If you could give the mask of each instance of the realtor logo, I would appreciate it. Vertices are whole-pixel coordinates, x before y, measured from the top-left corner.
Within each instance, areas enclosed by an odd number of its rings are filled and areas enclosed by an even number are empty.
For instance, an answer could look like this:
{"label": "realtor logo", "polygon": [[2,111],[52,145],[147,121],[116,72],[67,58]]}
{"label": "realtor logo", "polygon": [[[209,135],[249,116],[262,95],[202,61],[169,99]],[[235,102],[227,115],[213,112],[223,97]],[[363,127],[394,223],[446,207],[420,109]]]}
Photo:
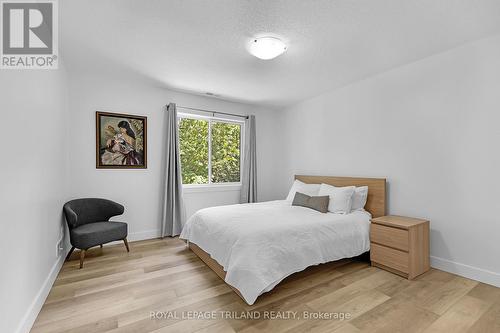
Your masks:
{"label": "realtor logo", "polygon": [[1,59],[0,68],[5,69],[57,69],[58,65],[58,46],[57,39],[58,35],[57,14],[57,3],[55,0],[37,1],[11,1],[1,1],[1,16],[2,22],[1,26],[2,30],[1,35]]}

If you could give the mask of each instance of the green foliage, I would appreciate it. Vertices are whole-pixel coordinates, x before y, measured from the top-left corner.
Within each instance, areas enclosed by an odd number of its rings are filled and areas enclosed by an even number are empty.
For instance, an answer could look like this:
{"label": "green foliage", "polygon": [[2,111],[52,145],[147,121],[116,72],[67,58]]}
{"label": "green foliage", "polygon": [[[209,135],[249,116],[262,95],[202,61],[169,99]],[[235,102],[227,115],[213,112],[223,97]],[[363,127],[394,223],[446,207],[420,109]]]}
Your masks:
{"label": "green foliage", "polygon": [[[208,128],[209,130],[208,121],[196,119],[182,118],[179,121],[180,154],[182,169],[182,179],[184,184],[208,184]],[[213,121],[211,125],[212,133],[212,177],[211,181],[214,183],[240,182],[240,160],[241,126],[238,124],[226,123]]]}
{"label": "green foliage", "polygon": [[218,122],[212,122],[212,183],[235,182],[240,182],[240,140],[241,126],[238,124],[234,124]]}
{"label": "green foliage", "polygon": [[208,183],[208,122],[204,120],[181,118],[179,122],[179,135],[180,155],[182,170],[182,178],[183,184],[204,184]]}

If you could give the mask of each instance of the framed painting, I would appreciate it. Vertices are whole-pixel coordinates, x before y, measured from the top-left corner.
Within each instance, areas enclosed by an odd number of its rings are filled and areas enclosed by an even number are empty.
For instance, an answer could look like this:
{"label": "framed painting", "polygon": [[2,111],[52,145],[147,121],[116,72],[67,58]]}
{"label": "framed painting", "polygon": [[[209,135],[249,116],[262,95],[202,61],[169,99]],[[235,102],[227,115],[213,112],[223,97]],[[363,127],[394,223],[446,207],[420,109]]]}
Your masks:
{"label": "framed painting", "polygon": [[148,117],[96,111],[96,168],[101,169],[112,169],[147,168],[147,118]]}

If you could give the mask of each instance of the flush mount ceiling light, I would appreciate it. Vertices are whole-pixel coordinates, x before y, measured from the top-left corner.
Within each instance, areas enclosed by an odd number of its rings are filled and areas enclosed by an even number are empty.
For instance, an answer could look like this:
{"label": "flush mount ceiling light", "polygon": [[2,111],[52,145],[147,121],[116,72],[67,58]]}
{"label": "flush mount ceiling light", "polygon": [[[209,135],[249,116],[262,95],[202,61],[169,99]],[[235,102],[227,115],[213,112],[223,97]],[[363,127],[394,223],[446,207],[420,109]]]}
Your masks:
{"label": "flush mount ceiling light", "polygon": [[267,60],[272,59],[284,53],[288,49],[284,42],[277,38],[273,37],[259,37],[261,38],[256,38],[252,40],[249,46],[249,52],[256,57],[260,59]]}

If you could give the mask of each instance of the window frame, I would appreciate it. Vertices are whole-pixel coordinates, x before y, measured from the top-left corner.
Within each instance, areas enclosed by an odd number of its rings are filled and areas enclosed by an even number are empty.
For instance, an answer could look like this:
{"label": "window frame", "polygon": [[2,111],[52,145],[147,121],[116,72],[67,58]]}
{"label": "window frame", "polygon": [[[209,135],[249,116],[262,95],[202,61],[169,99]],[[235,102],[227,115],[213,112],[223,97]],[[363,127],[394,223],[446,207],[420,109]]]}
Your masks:
{"label": "window frame", "polygon": [[[204,189],[221,190],[228,191],[235,190],[239,190],[242,184],[242,177],[243,165],[244,149],[245,127],[245,121],[241,120],[223,117],[201,115],[192,113],[178,112],[177,117],[177,128],[179,128],[179,123],[181,119],[185,119],[204,120],[208,122],[208,183],[204,184],[182,184],[183,189],[191,190],[188,192],[198,192]],[[240,180],[239,182],[232,182],[216,183],[212,182],[212,122],[219,122],[240,125]],[[181,169],[182,171],[182,164]]]}

